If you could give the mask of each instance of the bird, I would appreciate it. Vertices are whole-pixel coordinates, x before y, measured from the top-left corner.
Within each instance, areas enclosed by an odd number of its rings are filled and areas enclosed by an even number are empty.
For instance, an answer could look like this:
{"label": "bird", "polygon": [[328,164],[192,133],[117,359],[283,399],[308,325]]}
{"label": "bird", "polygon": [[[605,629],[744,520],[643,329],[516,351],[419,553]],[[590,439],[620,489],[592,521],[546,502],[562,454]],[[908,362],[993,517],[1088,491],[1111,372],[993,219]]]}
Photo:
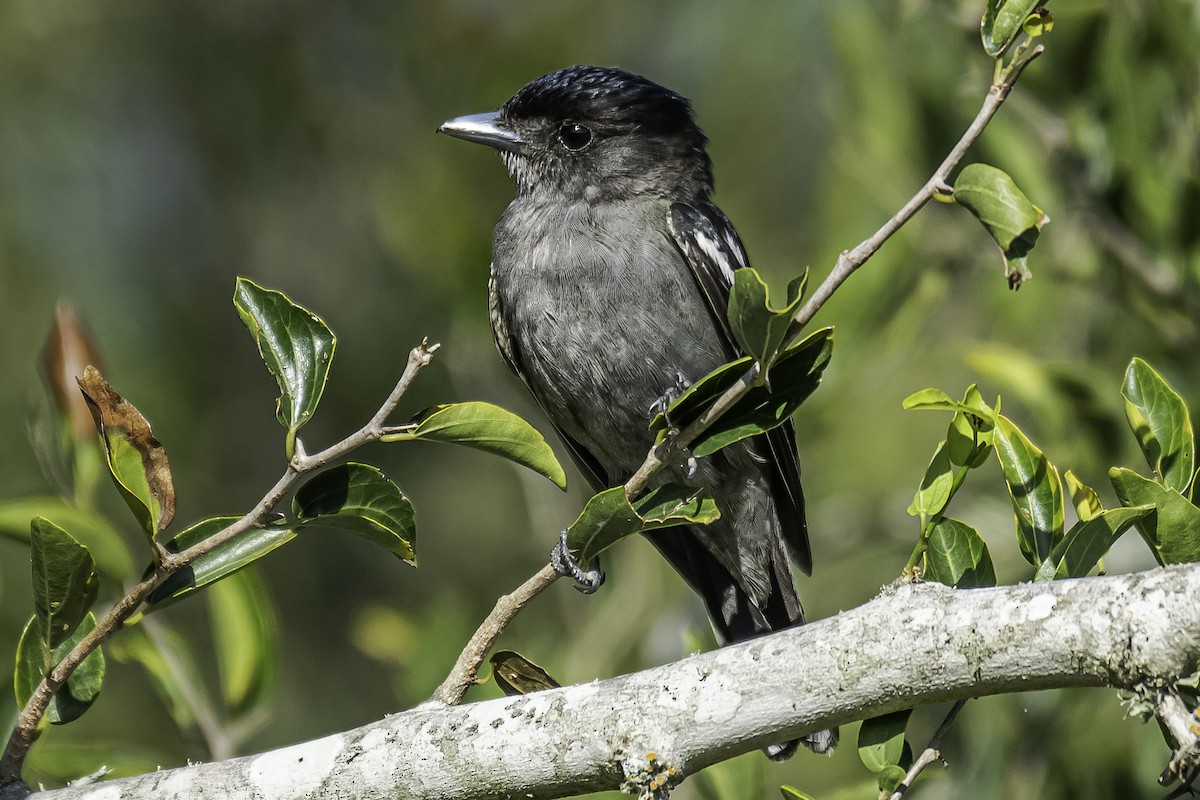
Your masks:
{"label": "bird", "polygon": [[[711,200],[715,182],[707,142],[688,99],[642,76],[616,68],[578,65],[551,72],[528,83],[496,111],[456,117],[438,127],[440,133],[495,148],[516,185],[516,194],[495,227],[489,285],[489,311],[495,342],[507,366],[525,383],[595,491],[623,484],[655,444],[648,418],[689,383],[742,355],[729,328],[726,309],[735,271],[749,266],[744,244],[723,212]],[[721,644],[741,641],[805,622],[790,564],[810,575],[812,564],[793,425],[790,421],[769,432],[734,444],[702,459],[685,459],[662,470],[659,480],[704,488],[714,498],[722,516],[711,524],[653,530],[647,537],[703,601]],[[586,591],[597,588],[604,574],[573,565],[561,541],[552,562],[560,572],[571,571]],[[826,730],[805,743],[818,752],[831,750],[837,735]],[[766,751],[775,759],[791,756],[795,742]]]}

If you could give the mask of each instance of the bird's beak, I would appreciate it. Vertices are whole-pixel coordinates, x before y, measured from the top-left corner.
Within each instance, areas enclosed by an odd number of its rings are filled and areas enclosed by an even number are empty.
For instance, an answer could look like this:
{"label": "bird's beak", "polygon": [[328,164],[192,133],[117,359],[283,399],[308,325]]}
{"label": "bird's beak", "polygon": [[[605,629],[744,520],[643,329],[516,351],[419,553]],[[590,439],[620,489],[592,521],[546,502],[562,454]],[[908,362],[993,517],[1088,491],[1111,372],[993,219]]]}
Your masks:
{"label": "bird's beak", "polygon": [[506,126],[498,111],[462,116],[446,121],[438,127],[437,132],[468,141],[487,145],[500,150],[516,153],[522,153],[525,143],[516,133]]}

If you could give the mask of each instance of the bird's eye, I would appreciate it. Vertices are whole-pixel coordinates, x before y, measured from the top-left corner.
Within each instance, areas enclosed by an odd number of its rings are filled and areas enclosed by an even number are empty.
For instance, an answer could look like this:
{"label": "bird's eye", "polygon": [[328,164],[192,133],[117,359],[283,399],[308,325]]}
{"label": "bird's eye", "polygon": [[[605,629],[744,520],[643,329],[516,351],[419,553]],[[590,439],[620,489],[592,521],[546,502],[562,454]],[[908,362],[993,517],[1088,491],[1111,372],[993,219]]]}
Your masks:
{"label": "bird's eye", "polygon": [[582,149],[588,145],[592,140],[593,136],[591,130],[587,127],[578,123],[564,123],[559,130],[559,138],[562,143],[568,150],[577,151]]}

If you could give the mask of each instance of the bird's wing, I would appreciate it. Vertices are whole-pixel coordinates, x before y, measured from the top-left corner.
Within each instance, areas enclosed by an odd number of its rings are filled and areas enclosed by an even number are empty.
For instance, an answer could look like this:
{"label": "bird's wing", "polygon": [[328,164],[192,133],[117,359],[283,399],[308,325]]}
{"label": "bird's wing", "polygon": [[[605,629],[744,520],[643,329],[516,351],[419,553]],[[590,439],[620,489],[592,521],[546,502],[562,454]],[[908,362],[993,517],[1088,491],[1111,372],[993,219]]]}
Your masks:
{"label": "bird's wing", "polygon": [[[733,226],[716,205],[706,201],[694,204],[676,203],[670,207],[669,229],[708,302],[713,317],[723,333],[730,361],[741,356],[727,318],[728,301],[735,271],[749,266],[745,250]],[[785,537],[796,561],[805,574],[810,574],[812,562],[804,511],[804,500],[800,483],[794,428],[791,420],[754,440],[756,449],[773,467],[771,474],[773,492]]]}

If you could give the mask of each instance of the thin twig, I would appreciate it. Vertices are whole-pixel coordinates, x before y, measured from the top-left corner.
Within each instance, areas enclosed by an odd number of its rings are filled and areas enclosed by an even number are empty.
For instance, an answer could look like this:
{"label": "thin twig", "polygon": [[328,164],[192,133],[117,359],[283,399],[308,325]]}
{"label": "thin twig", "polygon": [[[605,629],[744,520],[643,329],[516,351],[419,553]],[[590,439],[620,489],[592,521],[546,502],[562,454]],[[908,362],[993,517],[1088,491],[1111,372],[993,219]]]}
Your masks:
{"label": "thin twig", "polygon": [[531,600],[556,581],[560,575],[548,564],[513,592],[500,598],[491,612],[472,636],[447,677],[427,702],[448,705],[458,704],[471,684],[475,683],[480,665],[500,635],[519,611]]}
{"label": "thin twig", "polygon": [[334,445],[312,456],[305,456],[297,441],[297,454],[288,465],[284,474],[251,511],[221,531],[188,549],[164,557],[151,574],[130,589],[80,642],[43,678],[20,713],[0,762],[0,787],[19,779],[23,762],[37,736],[38,725],[55,694],[84,660],[127,621],[158,586],[173,573],[238,536],[265,523],[271,510],[292,490],[303,475],[349,453],[361,445],[379,438],[383,431],[385,421],[421,369],[429,363],[439,345],[423,342],[410,352],[406,368],[393,390],[374,416],[363,428]]}
{"label": "thin twig", "polygon": [[[870,237],[851,250],[843,252],[838,258],[832,271],[795,316],[788,337],[794,338],[830,298],[834,292],[937,193],[946,189],[946,180],[990,122],[1013,88],[1026,66],[1040,55],[1045,48],[1039,45],[1032,49],[1027,57],[1012,64],[1001,75],[1000,81],[990,87],[982,107],[957,143],[930,178],[902,208]],[[692,442],[752,389],[759,373],[759,366],[756,362],[739,380],[709,406],[701,417],[666,442],[651,449],[644,461],[624,485],[626,497],[632,499],[644,490],[653,476],[685,450]],[[463,663],[469,652],[464,650],[451,674],[433,696],[439,699],[455,674],[468,674],[473,677],[486,654],[486,649],[481,652],[469,645],[471,652],[467,661],[475,659],[473,666]],[[498,611],[505,598],[501,598],[496,608],[485,620],[471,640],[474,644],[486,628],[490,632],[496,623]],[[523,585],[522,590],[536,583],[539,576],[546,574],[547,568],[543,569]],[[552,578],[531,594],[529,600],[553,582]],[[490,635],[493,642],[502,628]],[[462,698],[460,692],[452,702],[456,702]]]}
{"label": "thin twig", "polygon": [[941,742],[959,713],[965,705],[967,699],[961,699],[954,704],[941,724],[934,734],[925,750],[921,753],[891,796],[888,800],[900,800],[919,774],[933,762],[941,760]]}

